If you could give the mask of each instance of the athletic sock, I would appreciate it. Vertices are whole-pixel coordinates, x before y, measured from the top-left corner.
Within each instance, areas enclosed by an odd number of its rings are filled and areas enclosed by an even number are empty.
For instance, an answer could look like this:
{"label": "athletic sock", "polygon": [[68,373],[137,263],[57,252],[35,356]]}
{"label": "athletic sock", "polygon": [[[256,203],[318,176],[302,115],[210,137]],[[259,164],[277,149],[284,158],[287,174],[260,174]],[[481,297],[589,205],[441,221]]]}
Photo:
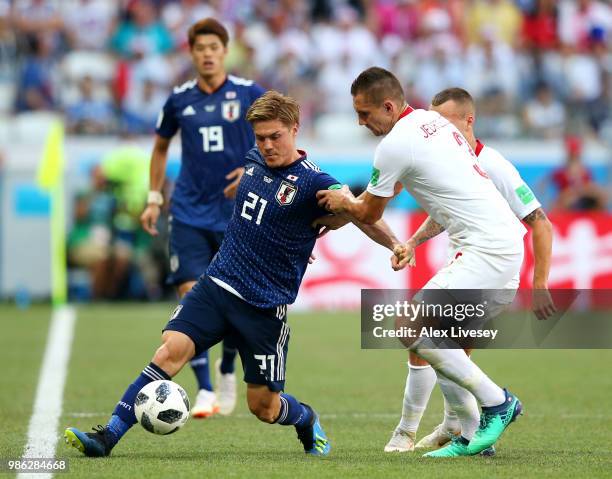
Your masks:
{"label": "athletic sock", "polygon": [[235,369],[235,361],[237,354],[237,350],[236,346],[234,342],[231,338],[224,338],[222,345],[222,355],[220,367],[220,372],[223,374],[229,374],[234,373]]}
{"label": "athletic sock", "polygon": [[209,357],[208,350],[207,350],[192,358],[190,364],[195,375],[198,383],[198,388],[210,391],[213,391],[213,389],[210,378],[209,363]]}
{"label": "athletic sock", "polygon": [[470,440],[477,429],[478,429],[480,416],[478,405],[474,396],[469,391],[453,382],[439,373],[438,376],[438,383],[445,397],[445,401],[455,413],[460,423],[461,436]]}
{"label": "athletic sock", "polygon": [[408,432],[416,433],[432,391],[436,383],[436,374],[432,367],[428,365],[424,366],[416,366],[409,364],[409,373],[407,377],[403,400],[402,416],[397,428],[403,431]]}
{"label": "athletic sock", "polygon": [[442,424],[443,430],[448,431],[461,431],[461,425],[458,418],[456,413],[455,413],[445,397],[444,398],[444,418]]}
{"label": "athletic sock", "polygon": [[110,446],[114,446],[129,429],[137,422],[134,410],[134,401],[139,391],[146,385],[154,381],[161,380],[171,380],[170,376],[157,365],[150,363],[126,390],[121,399],[117,404],[107,425],[108,428],[114,437],[114,441]]}
{"label": "athletic sock", "polygon": [[310,426],[313,418],[313,412],[310,407],[300,402],[294,397],[285,393],[281,393],[280,398],[280,403],[281,405],[279,415],[275,422],[281,425],[293,425],[299,429]]}
{"label": "athletic sock", "polygon": [[505,401],[505,392],[498,386],[474,363],[470,359],[462,349],[444,349],[436,348],[431,341],[424,340],[416,343],[412,348],[417,354],[428,362],[437,372],[441,372],[442,375],[471,392],[476,398],[481,406],[487,407],[499,405]]}

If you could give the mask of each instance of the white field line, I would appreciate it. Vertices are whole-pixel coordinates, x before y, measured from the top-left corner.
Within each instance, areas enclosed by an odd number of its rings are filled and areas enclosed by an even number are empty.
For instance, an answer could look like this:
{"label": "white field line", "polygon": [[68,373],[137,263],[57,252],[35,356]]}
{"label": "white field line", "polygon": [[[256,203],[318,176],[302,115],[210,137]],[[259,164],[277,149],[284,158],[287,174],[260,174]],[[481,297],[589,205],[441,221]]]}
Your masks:
{"label": "white field line", "polygon": [[[54,458],[58,439],[58,423],[62,411],[63,395],[76,318],[76,311],[68,305],[54,309],[48,335],[47,342],[39,377],[32,415],[29,425],[27,442],[22,458]],[[18,474],[18,478],[28,478],[43,479],[52,477],[53,473]]]}

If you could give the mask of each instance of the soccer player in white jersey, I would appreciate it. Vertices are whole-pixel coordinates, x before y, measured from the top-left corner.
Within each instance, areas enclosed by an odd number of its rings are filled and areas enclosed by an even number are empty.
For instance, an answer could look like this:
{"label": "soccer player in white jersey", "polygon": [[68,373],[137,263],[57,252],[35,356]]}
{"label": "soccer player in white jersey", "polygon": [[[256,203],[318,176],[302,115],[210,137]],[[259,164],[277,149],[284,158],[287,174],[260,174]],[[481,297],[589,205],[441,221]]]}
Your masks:
{"label": "soccer player in white jersey", "polygon": [[[474,151],[482,168],[505,198],[515,215],[529,225],[532,230],[532,244],[535,260],[533,276],[534,300],[534,312],[539,319],[544,319],[556,312],[548,290],[548,278],[552,245],[552,226],[536,197],[521,177],[516,168],[497,151],[479,141],[474,134],[475,106],[472,97],[466,90],[459,88],[450,88],[440,92],[434,96],[430,109],[436,111],[454,124]],[[438,448],[449,442],[452,436],[459,434],[460,427],[457,414],[448,402],[444,403],[444,421],[415,445],[416,432],[436,381],[436,374],[428,364],[411,352],[409,360],[409,372],[406,382],[401,419],[384,449],[387,452],[402,452],[411,451],[415,448]],[[415,247],[442,232],[444,229],[429,216],[410,239]],[[460,412],[478,422],[478,410],[474,398],[470,395],[467,402],[458,406]],[[505,288],[514,289],[518,287],[519,279],[518,274]],[[451,245],[450,261],[455,257],[455,245]],[[491,449],[486,451],[490,454],[495,451]]]}
{"label": "soccer player in white jersey", "polygon": [[[341,190],[318,192],[320,203],[333,213],[347,215],[369,224],[379,221],[387,204],[394,195],[396,183],[400,182],[437,223],[443,226],[462,254],[456,261],[440,270],[426,285],[424,289],[444,289],[451,297],[456,289],[502,289],[518,273],[523,260],[523,237],[526,231],[492,182],[482,170],[472,150],[455,126],[436,112],[412,109],[406,102],[401,85],[392,72],[373,66],[361,73],[350,87],[359,124],[367,127],[377,136],[385,135],[376,149],[372,177],[366,191],[356,199],[345,185]],[[480,426],[461,419],[461,433],[446,447],[427,453],[427,457],[451,457],[475,455],[493,445],[507,427],[522,412],[522,405],[516,396],[495,384],[462,350],[438,347],[428,338],[402,338],[404,344],[433,367],[437,375],[448,379],[443,395],[464,394],[464,388],[474,395],[482,409]],[[402,268],[414,258],[414,247],[409,242],[396,249],[396,268]]]}

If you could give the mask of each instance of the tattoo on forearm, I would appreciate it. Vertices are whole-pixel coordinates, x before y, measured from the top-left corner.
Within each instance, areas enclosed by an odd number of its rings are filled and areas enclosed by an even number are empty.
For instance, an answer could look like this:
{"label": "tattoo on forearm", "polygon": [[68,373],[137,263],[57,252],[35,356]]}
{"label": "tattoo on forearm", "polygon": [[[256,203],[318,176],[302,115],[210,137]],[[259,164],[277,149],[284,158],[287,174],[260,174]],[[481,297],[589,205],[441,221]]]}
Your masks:
{"label": "tattoo on forearm", "polygon": [[534,223],[536,221],[546,220],[547,218],[546,214],[545,213],[542,208],[538,208],[523,218],[523,221],[530,225]]}
{"label": "tattoo on forearm", "polygon": [[414,238],[416,242],[417,246],[432,238],[436,236],[445,230],[445,228],[437,223],[429,216],[426,221],[420,226],[419,230],[415,233]]}

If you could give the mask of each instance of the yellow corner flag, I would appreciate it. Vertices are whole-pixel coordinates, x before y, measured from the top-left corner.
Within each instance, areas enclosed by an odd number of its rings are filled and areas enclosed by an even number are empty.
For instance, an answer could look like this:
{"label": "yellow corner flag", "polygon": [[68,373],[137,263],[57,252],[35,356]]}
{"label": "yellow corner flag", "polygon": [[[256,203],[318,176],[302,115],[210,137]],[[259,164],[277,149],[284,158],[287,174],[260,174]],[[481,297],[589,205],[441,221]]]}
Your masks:
{"label": "yellow corner flag", "polygon": [[47,136],[43,153],[37,173],[37,180],[39,187],[49,191],[51,209],[50,213],[51,261],[51,294],[53,305],[58,306],[64,305],[67,300],[67,274],[65,220],[64,191],[64,169],[65,165],[64,152],[64,123],[58,118],[52,123]]}
{"label": "yellow corner flag", "polygon": [[63,180],[64,163],[64,153],[63,149],[64,143],[64,126],[62,121],[58,119],[53,121],[47,135],[45,145],[41,162],[40,162],[37,174],[38,185],[43,189],[50,190],[56,186]]}

